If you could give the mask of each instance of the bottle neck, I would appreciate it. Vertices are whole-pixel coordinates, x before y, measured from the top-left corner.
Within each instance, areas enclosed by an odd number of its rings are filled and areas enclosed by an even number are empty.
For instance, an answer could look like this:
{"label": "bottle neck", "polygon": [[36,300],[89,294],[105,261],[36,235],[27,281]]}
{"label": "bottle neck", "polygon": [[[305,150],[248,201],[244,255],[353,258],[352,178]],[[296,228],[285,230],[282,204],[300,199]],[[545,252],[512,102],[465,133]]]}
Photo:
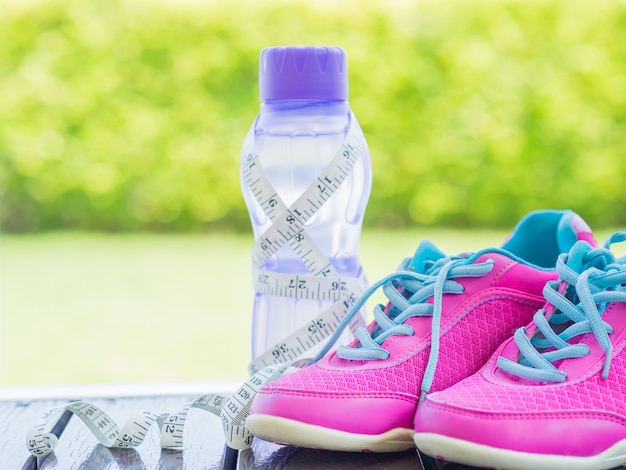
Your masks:
{"label": "bottle neck", "polygon": [[291,99],[287,100],[269,100],[261,103],[261,113],[265,114],[282,113],[286,113],[300,115],[313,115],[338,116],[347,114],[350,110],[348,102],[343,100],[329,101],[326,100]]}
{"label": "bottle neck", "polygon": [[347,101],[301,100],[270,100],[261,104],[261,110],[255,125],[255,132],[289,136],[295,133],[302,133],[318,135],[338,134],[345,133],[350,120],[350,108]]}

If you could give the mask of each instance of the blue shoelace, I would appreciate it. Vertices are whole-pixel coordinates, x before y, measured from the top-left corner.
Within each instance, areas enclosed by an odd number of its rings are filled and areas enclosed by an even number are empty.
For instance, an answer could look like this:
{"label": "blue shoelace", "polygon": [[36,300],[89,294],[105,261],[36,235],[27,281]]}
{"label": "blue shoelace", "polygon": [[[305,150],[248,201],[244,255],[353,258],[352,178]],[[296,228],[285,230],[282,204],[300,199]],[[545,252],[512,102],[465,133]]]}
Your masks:
{"label": "blue shoelace", "polygon": [[609,336],[614,329],[602,319],[602,315],[608,305],[613,302],[626,302],[626,259],[616,259],[609,249],[611,244],[626,241],[626,232],[617,232],[608,239],[604,248],[593,248],[585,242],[577,242],[568,254],[559,255],[556,268],[561,281],[548,282],[543,291],[545,298],[554,308],[548,319],[545,310],[538,310],[533,319],[539,331],[529,339],[524,327],[518,329],[514,335],[514,340],[520,352],[517,362],[499,356],[497,364],[499,368],[518,377],[543,382],[564,382],[567,378],[566,373],[557,369],[553,363],[565,359],[582,357],[589,354],[589,347],[584,344],[569,344],[569,340],[583,334],[592,333],[605,352],[605,361],[601,377],[608,378],[613,349]]}
{"label": "blue shoelace", "polygon": [[[345,328],[370,297],[381,287],[389,302],[387,307],[380,304],[374,308],[374,319],[376,324],[371,332],[362,327],[357,330],[356,337],[359,342],[356,347],[340,346],[336,353],[340,358],[359,361],[386,360],[390,354],[382,345],[385,340],[393,336],[414,336],[413,328],[404,323],[410,318],[428,316],[432,317],[430,353],[421,386],[420,402],[424,399],[432,384],[438,361],[442,310],[442,299],[444,294],[460,294],[464,292],[463,286],[453,279],[463,277],[482,277],[492,270],[494,263],[489,260],[483,263],[471,264],[479,254],[469,254],[447,257],[428,241],[421,243],[414,257],[405,259],[396,272],[385,277],[370,287],[345,316],[324,347],[311,362],[315,362],[325,355],[339,337]],[[425,303],[432,295],[433,303]]]}

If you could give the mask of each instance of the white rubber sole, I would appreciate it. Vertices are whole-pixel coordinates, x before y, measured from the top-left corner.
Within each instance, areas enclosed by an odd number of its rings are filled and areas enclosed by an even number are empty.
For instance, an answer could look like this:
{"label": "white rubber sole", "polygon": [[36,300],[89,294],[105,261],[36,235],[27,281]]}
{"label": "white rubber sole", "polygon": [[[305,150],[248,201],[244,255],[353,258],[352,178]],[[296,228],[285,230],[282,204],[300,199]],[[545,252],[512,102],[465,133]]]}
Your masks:
{"label": "white rubber sole", "polygon": [[415,430],[404,428],[397,428],[379,435],[357,434],[327,428],[269,415],[255,414],[247,417],[245,424],[254,436],[273,442],[308,448],[350,452],[399,452],[415,448],[412,436]]}
{"label": "white rubber sole", "polygon": [[527,453],[491,447],[431,433],[414,433],[414,440],[416,447],[425,454],[448,461],[474,466],[510,470],[599,470],[612,469],[626,463],[626,440],[619,442],[605,451],[597,455],[589,457],[580,457],[551,455]]}

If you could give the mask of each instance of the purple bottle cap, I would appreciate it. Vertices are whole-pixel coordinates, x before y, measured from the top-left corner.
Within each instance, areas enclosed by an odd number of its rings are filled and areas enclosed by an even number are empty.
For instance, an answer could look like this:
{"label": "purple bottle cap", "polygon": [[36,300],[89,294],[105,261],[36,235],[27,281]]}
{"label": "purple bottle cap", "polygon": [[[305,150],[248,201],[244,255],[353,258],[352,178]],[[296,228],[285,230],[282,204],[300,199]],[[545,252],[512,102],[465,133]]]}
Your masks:
{"label": "purple bottle cap", "polygon": [[321,46],[285,46],[283,47],[270,47],[262,50],[260,56],[259,79],[259,96],[262,101],[277,99],[308,99],[331,100],[348,100],[348,73],[346,53],[341,47]]}

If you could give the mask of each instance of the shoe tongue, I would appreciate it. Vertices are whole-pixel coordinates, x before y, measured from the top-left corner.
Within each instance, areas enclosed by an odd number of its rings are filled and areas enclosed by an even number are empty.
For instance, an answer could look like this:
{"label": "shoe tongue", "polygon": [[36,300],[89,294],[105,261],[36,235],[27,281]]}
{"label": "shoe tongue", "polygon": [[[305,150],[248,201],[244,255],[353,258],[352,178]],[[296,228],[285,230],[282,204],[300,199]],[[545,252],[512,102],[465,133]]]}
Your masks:
{"label": "shoe tongue", "polygon": [[411,266],[415,272],[424,273],[427,271],[427,265],[431,265],[435,262],[446,257],[445,253],[438,249],[432,242],[426,240],[421,242],[415,252]]}

